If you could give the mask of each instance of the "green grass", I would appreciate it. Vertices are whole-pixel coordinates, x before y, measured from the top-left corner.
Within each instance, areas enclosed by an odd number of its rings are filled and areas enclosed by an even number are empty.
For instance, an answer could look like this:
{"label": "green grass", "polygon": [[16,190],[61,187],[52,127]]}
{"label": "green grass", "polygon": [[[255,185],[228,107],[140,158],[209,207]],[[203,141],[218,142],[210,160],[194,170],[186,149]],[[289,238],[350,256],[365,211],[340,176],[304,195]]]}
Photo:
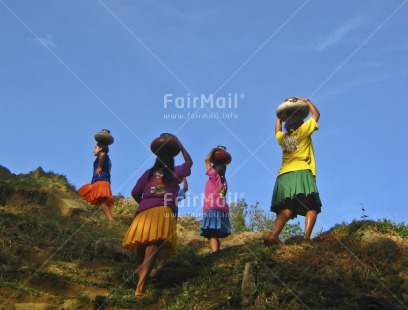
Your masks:
{"label": "green grass", "polygon": [[32,296],[39,297],[44,295],[44,293],[40,291],[34,289],[28,288],[23,284],[26,284],[18,280],[12,281],[7,281],[1,278],[0,279],[0,286],[12,289],[12,290],[17,292],[21,294]]}
{"label": "green grass", "polygon": [[408,226],[404,223],[397,223],[390,221],[392,220],[384,219],[382,220],[376,220],[378,221],[370,220],[359,221],[357,220],[353,221],[349,224],[345,223],[335,225],[329,232],[334,234],[339,233],[344,233],[348,237],[353,237],[357,239],[361,238],[365,231],[371,229],[380,233],[384,234],[388,234],[401,237],[402,238],[408,238]]}
{"label": "green grass", "polygon": [[[136,300],[133,294],[137,280],[135,253],[121,259],[115,258],[106,248],[106,244],[120,245],[121,240],[133,218],[137,205],[132,199],[116,197],[115,222],[109,224],[99,208],[90,206],[75,218],[62,218],[57,215],[44,216],[42,203],[49,187],[74,190],[65,177],[37,170],[27,175],[17,176],[0,186],[0,204],[18,191],[31,203],[17,208],[0,207],[0,244],[2,255],[9,260],[8,265],[0,265],[0,287],[33,297],[33,301],[46,293],[26,286],[24,281],[33,275],[30,283],[46,289],[48,285],[63,285],[104,289],[109,292],[108,298],[101,298],[96,302],[117,309],[141,309],[152,304],[168,310],[197,308],[206,309],[232,309],[242,307],[241,285],[244,267],[247,262],[257,262],[257,276],[255,301],[259,309],[315,309],[320,307],[326,309],[355,308],[360,296],[370,294],[394,300],[387,289],[392,291],[395,297],[408,304],[408,257],[406,249],[395,242],[408,242],[408,228],[404,223],[398,224],[386,219],[377,221],[367,220],[338,224],[328,232],[321,234],[322,240],[311,244],[297,244],[266,248],[257,243],[241,246],[235,245],[227,247],[218,254],[200,254],[203,246],[208,247],[197,234],[197,239],[179,240],[178,255],[168,261],[169,267],[162,275],[164,281],[148,281],[148,297]],[[86,309],[93,302],[85,295],[72,291],[55,299],[54,303],[69,299],[76,299]],[[199,225],[191,219],[184,222],[183,230],[195,232]],[[42,269],[38,270],[51,255],[53,256]]]}

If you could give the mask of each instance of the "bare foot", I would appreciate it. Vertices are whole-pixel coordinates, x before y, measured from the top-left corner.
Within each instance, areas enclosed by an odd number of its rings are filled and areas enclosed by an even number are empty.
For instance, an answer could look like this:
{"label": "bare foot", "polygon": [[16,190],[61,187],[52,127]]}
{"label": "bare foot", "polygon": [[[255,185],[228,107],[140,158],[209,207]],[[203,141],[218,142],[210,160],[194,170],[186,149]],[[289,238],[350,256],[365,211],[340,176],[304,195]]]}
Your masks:
{"label": "bare foot", "polygon": [[279,239],[271,238],[265,238],[264,236],[263,241],[263,245],[264,243],[265,247],[275,245],[279,245],[280,243]]}

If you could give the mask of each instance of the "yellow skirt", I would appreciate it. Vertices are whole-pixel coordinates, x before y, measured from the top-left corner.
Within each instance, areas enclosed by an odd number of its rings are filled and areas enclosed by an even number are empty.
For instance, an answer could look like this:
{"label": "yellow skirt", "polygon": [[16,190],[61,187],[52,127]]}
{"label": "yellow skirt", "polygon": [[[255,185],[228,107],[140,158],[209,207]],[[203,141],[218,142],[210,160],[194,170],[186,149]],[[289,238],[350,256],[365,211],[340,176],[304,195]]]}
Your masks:
{"label": "yellow skirt", "polygon": [[82,197],[87,201],[93,205],[98,206],[103,203],[109,206],[114,205],[114,200],[111,189],[109,181],[98,181],[92,184],[88,183],[84,185],[78,190],[78,194]]}
{"label": "yellow skirt", "polygon": [[177,231],[176,220],[175,222],[174,214],[171,208],[163,206],[159,206],[144,211],[138,214],[134,219],[123,239],[122,243],[122,247],[126,249],[136,249],[141,245],[151,244],[160,241],[165,241],[163,245],[160,248],[159,257],[166,258],[176,255]]}

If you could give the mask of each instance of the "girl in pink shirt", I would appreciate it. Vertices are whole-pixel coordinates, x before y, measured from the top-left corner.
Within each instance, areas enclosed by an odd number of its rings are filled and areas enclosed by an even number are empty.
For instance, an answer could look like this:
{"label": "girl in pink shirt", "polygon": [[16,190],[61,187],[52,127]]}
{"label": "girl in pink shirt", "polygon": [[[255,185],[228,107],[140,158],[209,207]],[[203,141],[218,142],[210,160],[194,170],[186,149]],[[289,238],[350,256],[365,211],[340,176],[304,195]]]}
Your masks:
{"label": "girl in pink shirt", "polygon": [[224,238],[231,234],[229,215],[229,209],[225,198],[227,191],[227,181],[225,177],[226,169],[226,165],[217,163],[212,166],[211,163],[211,158],[216,148],[213,148],[205,159],[205,163],[207,171],[206,173],[209,178],[207,182],[206,181],[203,211],[203,218],[200,235],[208,239],[213,253],[220,250],[220,243],[219,238]]}

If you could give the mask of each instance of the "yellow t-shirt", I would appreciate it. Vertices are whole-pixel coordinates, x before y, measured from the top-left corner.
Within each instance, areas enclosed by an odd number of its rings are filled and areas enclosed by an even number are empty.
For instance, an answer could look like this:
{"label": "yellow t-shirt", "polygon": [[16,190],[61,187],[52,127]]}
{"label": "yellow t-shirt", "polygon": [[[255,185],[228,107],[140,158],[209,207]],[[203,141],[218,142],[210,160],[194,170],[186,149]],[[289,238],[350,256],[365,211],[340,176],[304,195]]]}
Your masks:
{"label": "yellow t-shirt", "polygon": [[316,167],[313,146],[311,136],[314,131],[318,130],[318,123],[312,118],[310,118],[305,122],[295,131],[293,131],[289,134],[285,134],[281,131],[276,133],[276,138],[283,151],[282,160],[282,164],[278,173],[278,175],[289,172],[308,169],[312,172],[313,176],[316,176]]}

